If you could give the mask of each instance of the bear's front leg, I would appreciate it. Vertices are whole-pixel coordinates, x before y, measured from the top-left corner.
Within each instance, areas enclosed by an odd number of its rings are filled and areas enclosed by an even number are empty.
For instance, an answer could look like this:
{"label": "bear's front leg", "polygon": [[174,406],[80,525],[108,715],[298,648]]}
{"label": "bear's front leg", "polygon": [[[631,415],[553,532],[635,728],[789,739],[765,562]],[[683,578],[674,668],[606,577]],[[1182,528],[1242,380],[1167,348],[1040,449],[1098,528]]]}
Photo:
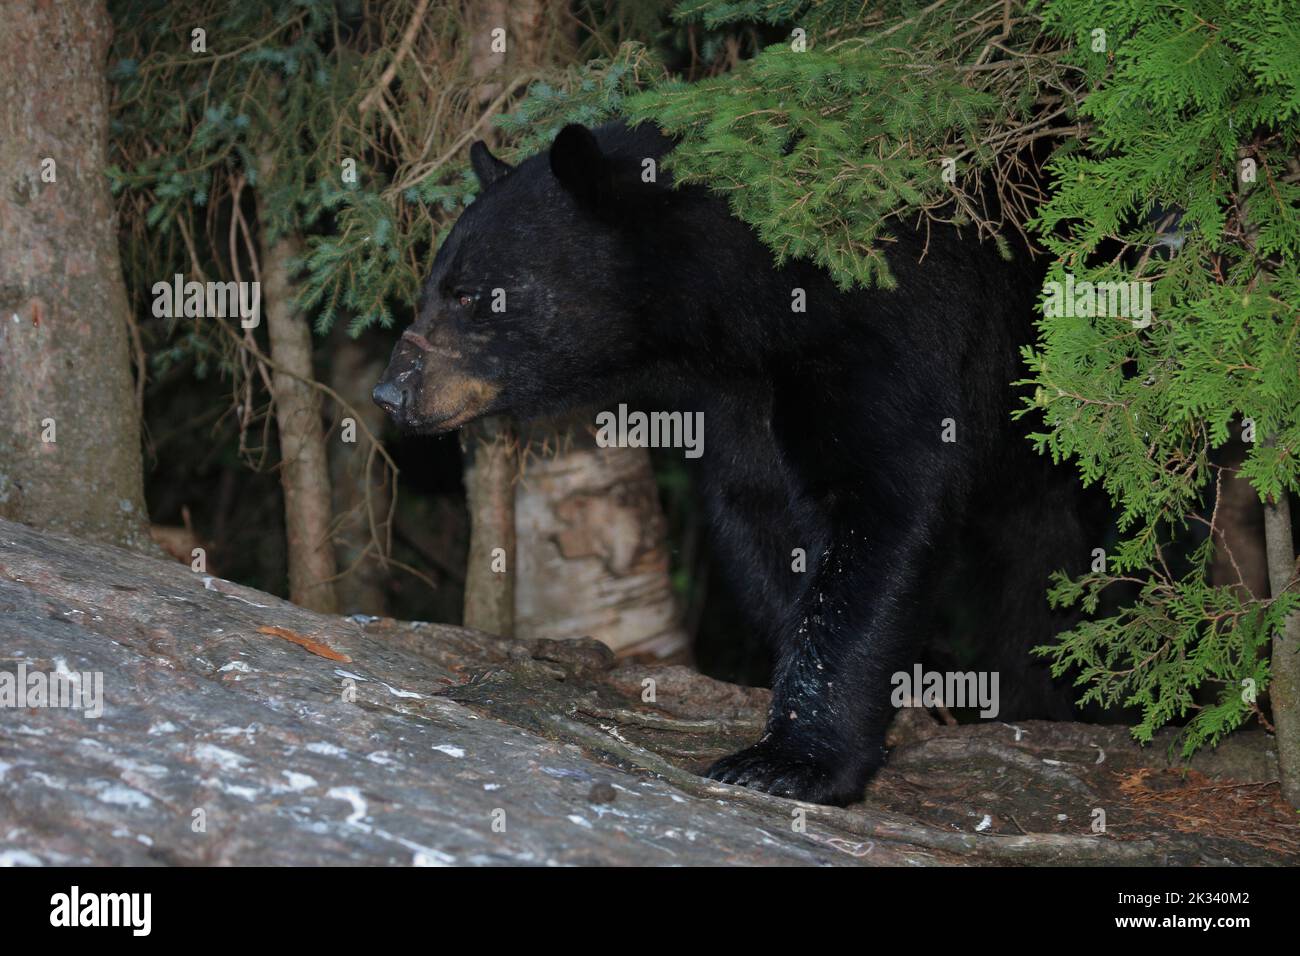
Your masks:
{"label": "bear's front leg", "polygon": [[706,774],[713,779],[807,802],[841,805],[861,799],[867,781],[884,760],[884,734],[893,712],[890,700],[891,676],[914,661],[917,647],[915,622],[929,535],[927,524],[915,519],[885,535],[877,527],[868,534],[853,528],[843,532],[824,556],[801,602],[799,621],[781,644],[773,682],[773,701],[764,734],[756,744],[715,763]]}

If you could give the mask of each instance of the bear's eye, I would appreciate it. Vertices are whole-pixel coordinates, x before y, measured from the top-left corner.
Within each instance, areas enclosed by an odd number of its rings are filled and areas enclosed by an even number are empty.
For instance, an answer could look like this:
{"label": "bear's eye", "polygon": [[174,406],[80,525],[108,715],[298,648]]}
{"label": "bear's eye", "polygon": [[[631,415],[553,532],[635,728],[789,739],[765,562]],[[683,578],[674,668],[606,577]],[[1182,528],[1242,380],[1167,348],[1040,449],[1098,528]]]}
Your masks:
{"label": "bear's eye", "polygon": [[476,293],[465,291],[459,291],[455,293],[455,300],[460,307],[465,308],[472,306],[478,297]]}

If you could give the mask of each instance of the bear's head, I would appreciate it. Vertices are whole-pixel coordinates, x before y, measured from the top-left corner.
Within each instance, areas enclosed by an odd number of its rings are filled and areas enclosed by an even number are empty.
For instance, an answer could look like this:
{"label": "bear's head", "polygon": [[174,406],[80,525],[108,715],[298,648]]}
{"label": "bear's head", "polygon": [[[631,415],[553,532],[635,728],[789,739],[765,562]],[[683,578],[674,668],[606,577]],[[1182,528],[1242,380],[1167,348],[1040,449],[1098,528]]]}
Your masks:
{"label": "bear's head", "polygon": [[655,267],[648,264],[646,214],[664,206],[669,190],[643,187],[638,156],[606,154],[592,131],[574,124],[561,130],[550,149],[513,167],[493,156],[481,141],[471,147],[471,165],[482,187],[441,246],[423,290],[414,323],[404,331],[372,396],[401,428],[423,433],[444,433],[488,414],[507,413],[527,417],[554,412],[607,394],[610,385],[643,364],[654,345],[646,343],[644,306],[653,296]]}

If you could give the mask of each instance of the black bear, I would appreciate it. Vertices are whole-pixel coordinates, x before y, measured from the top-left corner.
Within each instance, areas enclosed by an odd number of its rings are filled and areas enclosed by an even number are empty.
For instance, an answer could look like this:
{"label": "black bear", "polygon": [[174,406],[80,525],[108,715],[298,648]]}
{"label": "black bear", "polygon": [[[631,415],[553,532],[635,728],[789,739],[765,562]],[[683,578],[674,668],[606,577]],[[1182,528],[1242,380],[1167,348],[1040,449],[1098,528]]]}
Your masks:
{"label": "black bear", "polygon": [[645,159],[661,160],[674,144],[653,128],[616,125],[564,127],[549,151],[510,167],[477,142],[470,159],[483,188],[444,241],[423,291],[417,319],[402,335],[373,397],[403,429],[438,434],[496,412],[529,417],[601,402],[645,403],[633,407],[703,412],[707,439],[699,479],[721,564],[732,572],[741,602],[774,647],[773,705],[761,740],[709,769],[714,779],[813,802],[844,803],[858,799],[884,755],[884,731],[892,715],[891,676],[912,671],[932,621],[935,601],[963,541],[986,598],[976,623],[1002,672],[1019,674],[1002,692],[1001,716],[1068,716],[1069,705],[1042,668],[1028,667],[1028,649],[1054,631],[1044,594],[1050,570],[1076,562],[1081,549],[1071,479],[1036,455],[1011,421],[1019,346],[1028,335],[1039,277],[953,227],[895,224],[885,255],[897,287],[841,292],[826,272],[805,260],[778,266],[750,227],[730,215],[725,200],[701,187],[672,188],[666,176],[642,177]]}

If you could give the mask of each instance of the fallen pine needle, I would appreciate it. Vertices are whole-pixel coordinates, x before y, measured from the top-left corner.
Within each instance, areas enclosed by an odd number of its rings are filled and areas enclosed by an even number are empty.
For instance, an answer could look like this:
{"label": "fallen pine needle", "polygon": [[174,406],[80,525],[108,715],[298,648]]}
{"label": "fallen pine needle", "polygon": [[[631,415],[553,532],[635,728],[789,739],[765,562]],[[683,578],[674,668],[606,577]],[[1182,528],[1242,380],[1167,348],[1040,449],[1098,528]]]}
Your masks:
{"label": "fallen pine needle", "polygon": [[286,628],[275,626],[263,626],[258,628],[258,632],[280,637],[293,643],[316,655],[333,661],[347,663],[351,662],[351,658],[334,650],[323,643],[302,636]]}

